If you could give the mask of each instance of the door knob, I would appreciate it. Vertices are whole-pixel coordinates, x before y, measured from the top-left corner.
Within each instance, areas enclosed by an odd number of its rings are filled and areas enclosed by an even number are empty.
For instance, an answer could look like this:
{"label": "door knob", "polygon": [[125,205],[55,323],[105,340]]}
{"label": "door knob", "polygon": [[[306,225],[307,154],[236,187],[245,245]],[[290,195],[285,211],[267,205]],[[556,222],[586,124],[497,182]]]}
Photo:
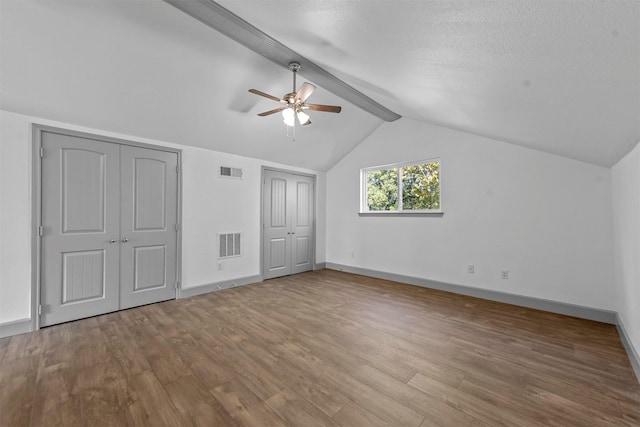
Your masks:
{"label": "door knob", "polygon": [[116,239],[112,239],[111,238],[110,243],[114,243],[118,240]]}
{"label": "door knob", "polygon": [[128,238],[125,238],[121,240],[123,241],[121,242],[125,243],[129,241]]}

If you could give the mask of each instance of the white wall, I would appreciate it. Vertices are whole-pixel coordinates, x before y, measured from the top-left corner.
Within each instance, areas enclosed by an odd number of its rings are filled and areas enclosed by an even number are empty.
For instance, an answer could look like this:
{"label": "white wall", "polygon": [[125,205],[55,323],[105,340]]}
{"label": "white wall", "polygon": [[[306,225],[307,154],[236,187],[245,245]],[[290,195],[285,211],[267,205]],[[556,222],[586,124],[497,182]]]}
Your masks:
{"label": "white wall", "polygon": [[[522,295],[608,310],[615,310],[612,258],[610,173],[609,169],[407,119],[402,119],[382,126],[327,173],[327,262]],[[426,159],[441,157],[442,205],[445,212],[443,217],[359,216],[359,172],[361,168],[398,162]],[[509,269],[509,280],[500,278],[501,269]],[[467,274],[467,264],[475,264],[475,274]]]}
{"label": "white wall", "polygon": [[30,206],[31,188],[31,146],[28,126],[21,126],[20,121],[0,111],[0,261],[0,323],[29,317],[31,260],[30,248],[31,230]]}
{"label": "white wall", "polygon": [[614,264],[614,274],[618,297],[618,313],[636,353],[640,355],[640,144],[612,168],[613,208]]}
{"label": "white wall", "polygon": [[[316,263],[325,263],[324,220],[325,173],[276,164],[234,155],[196,148],[182,147],[183,151],[183,265],[183,288],[187,288],[237,278],[261,274],[260,244],[261,192],[262,188],[261,181],[262,165],[315,174],[317,192]],[[216,257],[218,252],[216,232],[243,232],[243,256],[218,261]],[[220,165],[243,168],[243,180],[218,177],[218,173]],[[217,271],[217,262],[223,262],[223,271]]]}
{"label": "white wall", "polygon": [[[316,262],[325,262],[325,234],[324,197],[326,193],[324,173],[228,154],[98,130],[4,111],[0,112],[0,323],[30,318],[31,256],[32,123],[37,123],[163,146],[182,148],[183,205],[182,236],[182,287],[187,288],[260,274],[260,224],[261,166],[267,166],[316,174],[317,200],[317,229]],[[223,260],[223,271],[217,271],[216,232],[239,231],[243,233],[243,257]],[[242,180],[218,178],[218,167],[224,165],[243,168],[244,175]]]}

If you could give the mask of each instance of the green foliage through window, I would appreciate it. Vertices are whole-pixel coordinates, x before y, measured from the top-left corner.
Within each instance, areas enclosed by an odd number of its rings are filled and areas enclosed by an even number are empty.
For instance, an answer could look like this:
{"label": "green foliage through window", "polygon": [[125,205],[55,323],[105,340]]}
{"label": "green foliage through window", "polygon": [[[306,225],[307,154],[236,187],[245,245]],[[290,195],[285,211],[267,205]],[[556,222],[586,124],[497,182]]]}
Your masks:
{"label": "green foliage through window", "polygon": [[402,208],[405,210],[436,210],[440,209],[439,161],[424,164],[407,166],[402,168]]}
{"label": "green foliage through window", "polygon": [[397,211],[420,210],[440,210],[440,160],[429,161],[429,162],[382,169],[365,170],[366,188],[366,206],[368,211]]}
{"label": "green foliage through window", "polygon": [[394,211],[398,209],[398,169],[386,169],[367,172],[367,202],[369,210],[382,211]]}

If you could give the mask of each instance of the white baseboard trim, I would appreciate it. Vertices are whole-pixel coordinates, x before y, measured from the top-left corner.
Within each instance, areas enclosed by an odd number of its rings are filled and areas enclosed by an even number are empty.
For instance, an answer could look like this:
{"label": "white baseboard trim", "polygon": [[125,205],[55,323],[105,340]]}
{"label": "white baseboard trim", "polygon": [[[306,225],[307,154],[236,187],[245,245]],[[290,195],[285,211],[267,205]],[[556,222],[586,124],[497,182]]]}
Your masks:
{"label": "white baseboard trim", "polygon": [[15,321],[0,323],[0,338],[2,338],[14,335],[30,332],[32,331],[32,320],[29,318],[25,319],[20,319]]}
{"label": "white baseboard trim", "polygon": [[472,287],[441,282],[410,276],[333,263],[327,262],[327,269],[342,271],[372,277],[455,293],[515,305],[601,322],[616,325],[618,321],[617,312],[576,305],[531,297]]}
{"label": "white baseboard trim", "polygon": [[317,263],[315,264],[313,269],[314,271],[319,270],[326,269],[326,263],[324,262],[320,263]]}
{"label": "white baseboard trim", "polygon": [[179,290],[178,298],[185,298],[225,289],[247,285],[262,282],[264,278],[260,275],[255,275],[218,282],[191,287]]}
{"label": "white baseboard trim", "polygon": [[640,382],[640,356],[635,349],[630,340],[625,328],[622,320],[618,314],[617,316],[617,324],[616,326],[620,337],[624,347],[627,353],[632,367],[634,371],[639,382]]}

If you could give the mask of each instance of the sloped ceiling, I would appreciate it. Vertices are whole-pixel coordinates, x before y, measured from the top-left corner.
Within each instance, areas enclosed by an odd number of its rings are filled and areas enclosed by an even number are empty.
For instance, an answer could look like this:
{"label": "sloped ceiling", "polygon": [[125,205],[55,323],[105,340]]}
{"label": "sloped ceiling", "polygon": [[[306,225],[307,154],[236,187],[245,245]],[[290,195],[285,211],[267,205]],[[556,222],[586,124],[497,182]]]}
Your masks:
{"label": "sloped ceiling", "polygon": [[249,93],[249,87],[280,95],[291,91],[292,79],[291,73],[225,37],[163,1],[22,1],[0,0],[0,108],[6,110],[98,129],[231,153],[325,172],[383,122],[319,87],[313,95],[313,103],[343,105],[342,114],[312,114],[312,125],[296,129],[295,142],[279,116],[261,118],[256,113],[274,108],[278,104]]}
{"label": "sloped ceiling", "polygon": [[[605,166],[613,164],[640,140],[640,1],[496,1],[222,0],[218,3],[370,97],[403,116]],[[320,87],[313,95],[312,102],[343,105],[342,114],[313,114],[313,125],[298,130],[295,143],[287,136],[283,123],[275,116],[259,118],[256,113],[273,108],[271,101],[246,93],[250,87],[277,95],[290,91],[291,73],[234,42],[168,4],[160,1],[0,1],[1,23],[0,108],[98,128],[218,150],[318,170],[327,170],[383,122]]]}
{"label": "sloped ceiling", "polygon": [[324,68],[403,116],[501,140],[601,165],[611,166],[640,140],[640,2],[636,1],[419,1],[352,1],[330,0],[300,1],[293,0],[253,1],[219,0],[222,5],[293,49],[305,53]]}

